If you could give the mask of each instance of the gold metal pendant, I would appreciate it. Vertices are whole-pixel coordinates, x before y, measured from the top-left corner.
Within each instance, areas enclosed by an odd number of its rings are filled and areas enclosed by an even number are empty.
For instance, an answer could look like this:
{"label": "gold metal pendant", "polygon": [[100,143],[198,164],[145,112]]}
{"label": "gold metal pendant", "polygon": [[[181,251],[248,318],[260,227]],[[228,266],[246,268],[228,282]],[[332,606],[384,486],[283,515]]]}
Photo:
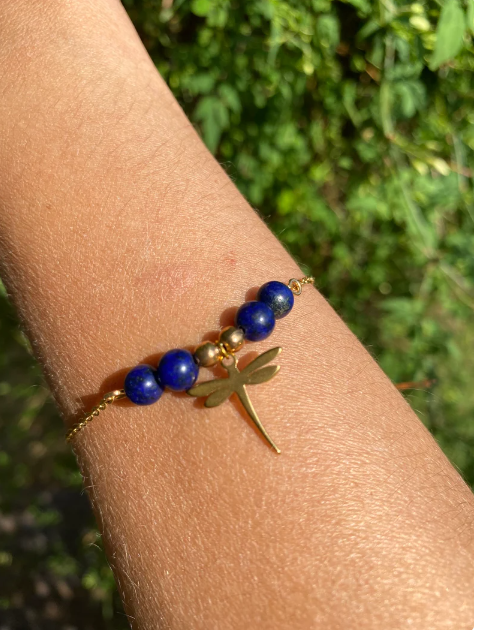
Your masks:
{"label": "gold metal pendant", "polygon": [[282,347],[276,347],[263,353],[250,362],[241,372],[238,368],[236,355],[231,353],[226,355],[220,364],[228,371],[228,377],[216,379],[198,384],[186,391],[189,395],[199,397],[206,397],[205,406],[209,408],[218,406],[227,400],[235,392],[250,417],[265,438],[277,453],[281,452],[269,435],[259,419],[246,390],[245,386],[248,385],[264,383],[270,380],[278,373],[280,366],[265,366],[281,353]]}

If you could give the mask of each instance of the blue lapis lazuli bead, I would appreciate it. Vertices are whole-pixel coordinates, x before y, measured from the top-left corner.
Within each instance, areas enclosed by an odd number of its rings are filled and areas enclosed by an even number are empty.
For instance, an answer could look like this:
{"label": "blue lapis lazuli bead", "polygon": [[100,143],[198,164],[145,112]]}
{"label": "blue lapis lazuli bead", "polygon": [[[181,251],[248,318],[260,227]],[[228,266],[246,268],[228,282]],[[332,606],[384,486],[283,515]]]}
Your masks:
{"label": "blue lapis lazuli bead", "polygon": [[243,330],[245,338],[250,341],[259,341],[268,337],[273,331],[275,324],[275,318],[272,309],[264,303],[259,301],[251,301],[242,305],[238,310],[235,319],[235,325]]}
{"label": "blue lapis lazuli bead", "polygon": [[154,368],[149,365],[141,364],[130,370],[125,379],[124,388],[127,397],[134,403],[138,405],[149,405],[155,403],[162,396],[163,389],[156,379]]}
{"label": "blue lapis lazuli bead", "polygon": [[277,281],[270,281],[263,285],[258,291],[257,300],[269,306],[273,312],[276,319],[284,318],[291,310],[294,304],[294,297],[293,293],[288,286],[281,282]]}
{"label": "blue lapis lazuli bead", "polygon": [[161,385],[175,391],[183,391],[192,387],[197,379],[199,371],[199,368],[190,352],[182,349],[175,349],[167,352],[161,359],[159,363],[156,376]]}

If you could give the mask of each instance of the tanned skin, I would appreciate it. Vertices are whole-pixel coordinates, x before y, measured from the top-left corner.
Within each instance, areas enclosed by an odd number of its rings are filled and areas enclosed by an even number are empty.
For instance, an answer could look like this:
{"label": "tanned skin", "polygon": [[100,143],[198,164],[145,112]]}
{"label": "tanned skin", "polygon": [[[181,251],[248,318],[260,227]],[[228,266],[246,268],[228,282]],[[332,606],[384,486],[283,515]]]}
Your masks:
{"label": "tanned skin", "polygon": [[[288,317],[278,322],[272,337],[241,352],[247,360],[272,347],[282,345],[279,375],[250,391],[257,413],[283,452],[279,456],[268,447],[232,400],[212,410],[188,396],[167,393],[152,407],[113,406],[79,434],[73,443],[133,628],[141,630],[378,630],[387,629],[464,630],[472,628],[471,493],[398,391],[317,290],[307,286]],[[285,281],[300,274],[300,269],[248,204],[203,144],[154,67],[118,0],[13,0],[0,2],[0,270],[68,425],[103,392],[120,387],[126,370],[173,347],[191,347],[231,321],[233,310],[251,296],[250,289],[272,279]]]}

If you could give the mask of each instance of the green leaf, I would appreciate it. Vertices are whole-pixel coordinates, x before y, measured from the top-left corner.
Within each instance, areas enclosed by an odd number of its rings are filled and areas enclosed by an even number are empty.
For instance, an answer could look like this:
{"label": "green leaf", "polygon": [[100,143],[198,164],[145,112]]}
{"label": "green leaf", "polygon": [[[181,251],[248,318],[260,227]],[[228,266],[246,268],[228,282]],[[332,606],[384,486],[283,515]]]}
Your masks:
{"label": "green leaf", "polygon": [[357,41],[361,41],[367,38],[375,33],[381,29],[381,25],[375,19],[371,19],[363,26],[357,34]]}
{"label": "green leaf", "polygon": [[467,25],[471,33],[474,33],[474,0],[468,0],[467,11]]}
{"label": "green leaf", "polygon": [[214,96],[206,96],[200,100],[194,113],[195,118],[202,123],[203,137],[204,141],[211,152],[215,152],[218,146],[222,132],[229,126],[229,114],[227,109],[220,99]]}
{"label": "green leaf", "polygon": [[388,81],[383,81],[381,85],[379,96],[380,111],[381,117],[381,122],[384,134],[388,138],[392,136],[394,132],[394,126],[392,114],[393,99],[392,84]]}
{"label": "green leaf", "polygon": [[408,85],[404,83],[399,86],[396,86],[396,93],[399,93],[401,100],[401,106],[404,117],[410,118],[414,115],[415,111],[415,107],[413,95],[412,91]]}
{"label": "green leaf", "polygon": [[327,14],[318,17],[316,24],[316,31],[318,39],[322,48],[329,48],[334,51],[338,45],[340,40],[340,26],[337,18],[333,15]]}
{"label": "green leaf", "polygon": [[460,5],[457,0],[447,0],[440,15],[437,27],[436,39],[436,43],[432,57],[429,66],[431,70],[435,70],[444,63],[449,61],[455,57],[463,47],[465,30],[465,15]]}
{"label": "green leaf", "polygon": [[219,94],[223,101],[233,113],[240,113],[241,109],[241,103],[239,94],[235,88],[232,85],[223,83],[219,86],[218,90]]}
{"label": "green leaf", "polygon": [[429,21],[425,16],[416,15],[411,17],[409,21],[412,26],[417,30],[422,32],[426,32],[431,30],[431,25]]}
{"label": "green leaf", "polygon": [[211,92],[214,87],[215,83],[215,78],[213,74],[209,73],[197,73],[197,74],[187,77],[183,80],[183,86],[189,90],[193,95],[200,94],[207,94]]}
{"label": "green leaf", "polygon": [[211,8],[211,0],[193,0],[191,4],[191,11],[196,15],[200,17],[206,17],[209,12]]}
{"label": "green leaf", "polygon": [[416,111],[423,109],[426,103],[426,94],[424,85],[418,81],[402,81],[396,83],[394,86],[394,94],[398,97],[398,101],[400,112],[405,118],[410,118],[415,115]]}
{"label": "green leaf", "polygon": [[361,123],[361,117],[359,112],[356,106],[356,84],[348,80],[343,86],[343,104],[351,120],[356,127],[359,127]]}

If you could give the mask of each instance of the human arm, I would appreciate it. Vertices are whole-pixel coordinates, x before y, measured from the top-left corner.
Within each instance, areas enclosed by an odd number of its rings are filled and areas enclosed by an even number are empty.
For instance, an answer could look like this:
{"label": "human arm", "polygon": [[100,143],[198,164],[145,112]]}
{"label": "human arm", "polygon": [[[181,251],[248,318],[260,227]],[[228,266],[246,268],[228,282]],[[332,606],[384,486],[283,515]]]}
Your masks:
{"label": "human arm", "polygon": [[[470,583],[470,493],[392,384],[320,295],[311,289],[300,298],[290,316],[277,325],[272,345],[283,345],[280,376],[256,392],[254,405],[284,452],[279,458],[269,451],[231,403],[206,412],[189,399],[166,395],[150,409],[114,407],[80,434],[74,444],[128,609],[138,628],[168,627],[223,628],[400,627],[406,618],[423,627],[454,628],[467,624]],[[98,2],[4,3],[0,10],[0,251],[3,274],[63,413],[69,421],[81,408],[83,399],[100,390],[110,376],[159,352],[200,342],[205,332],[219,330],[223,313],[243,302],[248,289],[271,279],[286,279],[298,273],[297,267],[207,151],[154,68],[120,6],[112,0]],[[272,346],[268,341],[254,346],[260,352]]]}

